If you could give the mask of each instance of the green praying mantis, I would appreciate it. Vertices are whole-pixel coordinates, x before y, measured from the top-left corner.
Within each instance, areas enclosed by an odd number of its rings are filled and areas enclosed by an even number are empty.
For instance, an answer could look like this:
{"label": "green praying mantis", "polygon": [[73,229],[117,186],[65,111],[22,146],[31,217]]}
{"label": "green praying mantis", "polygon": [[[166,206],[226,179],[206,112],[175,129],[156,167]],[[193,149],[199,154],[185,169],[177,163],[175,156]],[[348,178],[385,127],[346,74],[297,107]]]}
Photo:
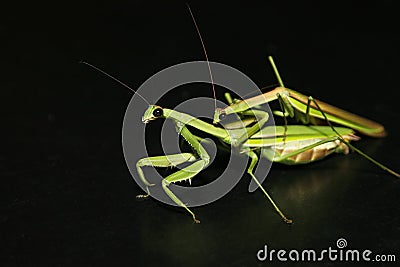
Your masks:
{"label": "green praying mantis", "polygon": [[[140,178],[147,187],[154,186],[145,177],[142,168],[146,166],[157,167],[166,167],[177,166],[185,162],[194,162],[188,166],[171,174],[162,180],[162,187],[166,194],[178,205],[184,208],[193,218],[196,223],[200,222],[195,215],[169,188],[169,184],[192,179],[210,163],[210,157],[201,143],[202,139],[189,131],[190,126],[219,139],[224,143],[234,146],[236,151],[249,157],[250,163],[247,172],[262,191],[284,222],[291,224],[292,220],[287,218],[254,175],[253,170],[261,156],[271,161],[290,165],[310,163],[322,159],[335,152],[347,154],[350,148],[391,174],[400,177],[398,173],[388,168],[349,143],[360,139],[355,134],[355,130],[368,136],[382,137],[386,134],[383,126],[375,122],[306,96],[285,87],[280,76],[272,57],[268,57],[281,87],[258,96],[240,101],[232,99],[229,93],[225,94],[229,106],[223,109],[216,108],[213,124],[218,123],[230,114],[235,114],[242,118],[249,117],[257,122],[252,124],[243,123],[238,129],[226,123],[225,128],[218,127],[184,113],[154,105],[150,105],[143,115],[142,122],[147,123],[160,118],[172,120],[175,124],[177,131],[193,148],[195,153],[187,153],[143,158],[135,164]],[[271,126],[263,127],[269,118],[268,113],[259,109],[258,106],[278,99],[282,110],[273,113],[285,118],[285,126]],[[198,27],[190,8],[188,7],[203,47],[204,53],[208,62],[208,56]],[[286,116],[294,117],[305,125],[287,125]],[[311,123],[316,124],[321,120],[326,122],[327,126],[306,126]],[[213,82],[211,70],[208,65],[212,86]],[[344,126],[345,127],[334,127],[332,123]],[[213,85],[214,97],[215,99],[215,89]]]}
{"label": "green praying mantis", "polygon": [[[229,106],[223,109],[216,109],[213,123],[209,123],[185,113],[163,107],[150,103],[142,118],[142,122],[146,124],[159,119],[168,119],[174,122],[178,134],[193,148],[193,152],[168,155],[146,157],[137,161],[136,166],[137,173],[147,189],[147,195],[141,195],[137,197],[146,197],[151,196],[150,188],[155,185],[148,180],[144,173],[144,167],[155,167],[159,168],[176,167],[184,163],[189,164],[185,167],[170,174],[161,181],[162,189],[174,203],[183,208],[191,215],[195,224],[200,222],[194,213],[170,188],[171,183],[190,181],[210,164],[210,156],[207,152],[202,142],[204,139],[192,133],[191,127],[218,139],[223,143],[232,146],[237,153],[247,155],[250,160],[247,172],[253,180],[262,191],[284,222],[291,224],[292,220],[285,215],[252,172],[262,156],[271,161],[290,165],[310,163],[324,158],[333,153],[341,153],[346,154],[352,149],[384,170],[400,178],[399,174],[383,165],[353,146],[350,142],[360,139],[355,135],[356,131],[369,136],[378,137],[383,137],[385,133],[384,127],[380,124],[306,96],[285,87],[271,56],[270,61],[280,85],[276,89],[258,96],[243,100],[233,100],[227,92],[225,96]],[[285,126],[265,126],[270,117],[268,113],[257,107],[275,100],[279,100],[281,111],[274,111],[274,115],[283,116],[285,122]],[[224,124],[225,128],[214,125],[226,119],[231,113],[241,118],[251,118],[238,125]],[[286,116],[294,117],[305,125],[287,125]],[[201,35],[192,13],[189,8],[203,47],[208,64],[208,58]],[[88,63],[81,62],[105,74],[128,88],[133,90],[110,75]],[[318,121],[326,122],[325,126],[315,125]],[[212,85],[212,73],[209,65],[210,76]],[[334,123],[342,126],[333,126]],[[214,95],[215,99],[215,90],[213,85]]]}
{"label": "green praying mantis", "polygon": [[285,122],[285,130],[283,136],[285,141],[286,135],[287,116],[291,117],[304,124],[320,124],[321,121],[326,123],[336,135],[340,141],[364,157],[384,170],[399,178],[399,174],[370,157],[352,145],[344,138],[341,135],[332,124],[333,123],[347,127],[367,136],[374,137],[382,137],[386,136],[386,132],[384,128],[381,124],[349,112],[315,99],[310,96],[306,96],[300,93],[285,87],[281,77],[271,55],[268,58],[280,85],[273,90],[246,100],[238,101],[232,101],[230,95],[225,95],[229,101],[230,105],[224,109],[218,108],[215,111],[213,124],[216,124],[225,118],[228,114],[241,114],[246,111],[263,104],[278,100],[281,107],[282,111],[274,111],[274,114],[283,117]]}
{"label": "green praying mantis", "polygon": [[[163,156],[147,157],[139,160],[136,165],[140,178],[147,187],[154,186],[146,178],[142,169],[146,166],[157,167],[174,167],[186,162],[193,162],[192,164],[171,174],[162,180],[162,187],[166,194],[178,205],[184,208],[192,215],[194,222],[200,222],[195,215],[169,188],[170,184],[191,179],[208,166],[210,157],[203,146],[200,138],[192,134],[188,127],[192,127],[211,135],[228,144],[235,146],[238,152],[247,155],[251,161],[247,172],[266,196],[276,211],[286,223],[292,223],[292,220],[287,218],[254,175],[253,170],[261,156],[273,161],[288,164],[298,164],[307,163],[321,159],[334,152],[339,153],[348,153],[348,147],[338,140],[337,133],[347,142],[358,140],[351,128],[337,127],[334,132],[329,126],[315,126],[293,125],[259,128],[258,124],[240,129],[233,129],[229,130],[215,126],[184,113],[154,105],[150,105],[143,115],[143,122],[147,123],[160,118],[172,120],[175,124],[178,132],[193,148],[196,153],[185,153]],[[266,112],[251,110],[257,116],[261,116],[259,123],[263,124],[269,118]],[[262,155],[257,154],[259,147],[265,148]],[[242,142],[244,136],[249,137]]]}
{"label": "green praying mantis", "polygon": [[[359,139],[351,127],[334,127],[329,120],[336,115],[342,118],[346,126],[351,123],[347,121],[343,113],[333,114],[328,117],[319,105],[323,102],[315,101],[315,108],[310,105],[311,99],[305,107],[304,116],[318,116],[318,110],[329,126],[286,125],[282,126],[263,126],[269,119],[268,113],[256,107],[265,103],[261,101],[247,103],[247,100],[237,101],[231,99],[230,94],[225,94],[229,105],[226,109],[217,109],[213,121],[223,119],[227,113],[236,114],[242,117],[250,117],[254,119],[243,123],[239,126],[226,124],[224,129],[185,113],[155,105],[149,105],[142,118],[142,122],[146,124],[158,119],[171,119],[176,126],[177,133],[187,141],[193,149],[193,153],[181,153],[169,155],[146,157],[139,160],[135,165],[140,178],[147,188],[148,195],[141,195],[137,197],[147,197],[151,195],[149,188],[155,185],[144,176],[143,167],[175,167],[185,163],[190,163],[190,165],[173,173],[162,180],[161,185],[166,194],[179,206],[185,209],[192,217],[195,223],[200,223],[193,211],[175,195],[169,187],[170,184],[190,180],[209,165],[210,157],[202,143],[203,138],[196,136],[190,132],[191,127],[217,138],[222,142],[237,148],[233,151],[249,156],[250,162],[247,172],[262,191],[284,222],[291,224],[292,220],[287,218],[252,172],[260,157],[264,157],[271,161],[290,165],[310,163],[324,158],[333,153],[340,153],[347,154],[350,148],[356,151],[380,167],[397,177],[400,175],[384,166],[350,144],[351,141],[355,141]],[[380,133],[374,136],[383,136],[384,128],[379,124],[352,114],[352,116],[370,122],[367,126],[376,125]],[[88,63],[82,62],[114,79],[117,79]],[[287,88],[279,87],[281,93]],[[237,107],[241,107],[241,110],[233,111]],[[357,129],[361,127],[368,128],[361,124]],[[285,116],[284,111],[281,115]]]}
{"label": "green praying mantis", "polygon": [[214,117],[214,124],[219,122],[228,115],[234,113],[239,113],[252,108],[275,100],[279,100],[281,107],[284,111],[275,111],[274,114],[285,117],[289,116],[296,119],[304,124],[314,123],[318,120],[324,120],[327,122],[331,122],[351,128],[365,135],[373,137],[384,137],[386,134],[384,127],[380,124],[323,102],[318,100],[314,100],[311,96],[306,96],[300,93],[285,87],[272,57],[268,57],[280,86],[273,90],[257,96],[241,101],[235,101],[235,103],[231,100],[231,105],[223,109],[216,109]]}
{"label": "green praying mantis", "polygon": [[[195,215],[169,188],[169,184],[190,180],[207,167],[210,161],[210,157],[201,143],[202,139],[189,131],[190,126],[219,139],[224,143],[234,146],[239,153],[247,155],[250,159],[250,163],[247,172],[256,183],[270,202],[283,221],[290,224],[292,220],[287,218],[254,175],[253,170],[261,156],[271,161],[289,165],[310,163],[324,158],[333,153],[340,153],[347,154],[350,148],[354,150],[383,169],[399,178],[399,174],[381,164],[350,144],[350,142],[359,140],[354,130],[374,136],[384,136],[384,127],[379,124],[353,114],[342,110],[319,101],[308,98],[307,104],[303,103],[304,107],[296,109],[299,115],[304,115],[303,122],[308,123],[312,117],[321,117],[327,122],[327,126],[288,125],[263,127],[270,117],[267,112],[257,109],[258,106],[267,102],[257,101],[250,102],[247,100],[233,101],[228,93],[226,97],[229,105],[226,109],[217,109],[215,113],[214,122],[218,122],[228,114],[234,114],[244,117],[250,116],[258,122],[253,124],[243,123],[241,127],[225,125],[225,128],[221,128],[181,112],[154,105],[150,105],[143,115],[142,121],[146,123],[158,119],[170,119],[175,123],[177,131],[193,148],[196,153],[187,153],[143,158],[137,162],[136,167],[141,179],[146,186],[150,187],[154,185],[147,180],[142,169],[146,166],[157,167],[174,167],[186,162],[194,162],[188,166],[171,174],[162,180],[162,187],[166,194],[178,205],[184,208],[193,218],[194,222],[199,223]],[[266,94],[284,93],[287,89],[282,86]],[[347,127],[334,127],[330,122],[341,123]],[[335,111],[327,115],[323,109],[328,107]],[[354,118],[357,118],[358,125],[351,127]],[[257,96],[256,99],[264,99],[266,96]],[[351,114],[350,118],[346,121],[346,114]],[[315,107],[310,104],[313,100]],[[274,99],[280,99],[279,95]],[[281,115],[286,116],[285,111]]]}

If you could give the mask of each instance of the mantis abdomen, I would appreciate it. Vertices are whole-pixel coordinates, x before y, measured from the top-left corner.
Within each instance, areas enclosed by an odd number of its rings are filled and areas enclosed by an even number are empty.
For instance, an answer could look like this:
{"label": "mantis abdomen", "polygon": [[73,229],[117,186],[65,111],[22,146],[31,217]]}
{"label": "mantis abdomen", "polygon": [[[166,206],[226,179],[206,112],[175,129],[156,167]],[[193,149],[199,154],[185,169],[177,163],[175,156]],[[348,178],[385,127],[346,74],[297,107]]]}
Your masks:
{"label": "mantis abdomen", "polygon": [[[338,139],[336,138],[327,139],[325,138],[315,138],[313,139],[300,140],[277,145],[269,148],[268,149],[272,150],[275,154],[272,160],[278,162],[289,165],[304,164],[316,161],[324,158],[329,155],[333,153],[338,153],[349,154],[349,147]],[[359,137],[352,135],[341,136],[347,141],[355,141],[359,140]],[[298,154],[299,150],[307,148],[308,146],[310,148]],[[320,142],[322,144],[315,145]]]}

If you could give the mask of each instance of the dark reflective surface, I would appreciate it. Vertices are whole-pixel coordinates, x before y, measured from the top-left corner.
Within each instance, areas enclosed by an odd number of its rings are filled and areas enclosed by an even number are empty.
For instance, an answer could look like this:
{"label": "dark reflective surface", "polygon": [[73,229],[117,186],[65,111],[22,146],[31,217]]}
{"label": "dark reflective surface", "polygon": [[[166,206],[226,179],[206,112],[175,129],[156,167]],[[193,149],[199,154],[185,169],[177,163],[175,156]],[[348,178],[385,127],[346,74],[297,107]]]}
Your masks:
{"label": "dark reflective surface", "polygon": [[[369,249],[378,254],[395,254],[399,260],[400,205],[398,200],[400,182],[355,154],[333,156],[323,161],[308,165],[290,167],[274,164],[265,185],[282,208],[295,222],[292,226],[283,224],[259,190],[251,194],[247,192],[249,177],[245,176],[235,189],[216,203],[194,209],[202,224],[196,226],[184,211],[150,200],[137,202],[135,195],[142,193],[131,178],[124,161],[121,146],[121,123],[132,93],[78,62],[85,60],[107,70],[135,88],[157,71],[174,64],[204,58],[194,26],[184,3],[164,4],[132,4],[121,3],[54,7],[49,5],[15,6],[3,9],[0,30],[2,34],[3,54],[1,62],[1,114],[3,138],[0,154],[1,191],[0,240],[0,262],[2,266],[91,266],[98,265],[231,266],[259,266],[256,254],[266,243],[270,249],[325,249],[336,246],[336,240],[343,236],[351,249]],[[329,6],[302,5],[292,6],[274,3],[262,5],[219,5],[191,4],[204,38],[211,60],[228,64],[246,73],[260,86],[270,85],[276,82],[266,56],[273,54],[287,86],[330,103],[383,123],[390,134],[384,139],[363,138],[356,146],[394,169],[399,170],[398,83],[399,41],[394,4],[387,0],[380,6]],[[187,98],[212,94],[203,86],[200,93],[193,87],[163,101],[162,105],[172,107]],[[222,152],[216,164],[199,175],[199,179],[206,179],[220,172],[225,160]],[[149,140],[157,140],[161,123],[155,122],[150,128]],[[159,152],[156,144],[148,153],[156,156]]]}

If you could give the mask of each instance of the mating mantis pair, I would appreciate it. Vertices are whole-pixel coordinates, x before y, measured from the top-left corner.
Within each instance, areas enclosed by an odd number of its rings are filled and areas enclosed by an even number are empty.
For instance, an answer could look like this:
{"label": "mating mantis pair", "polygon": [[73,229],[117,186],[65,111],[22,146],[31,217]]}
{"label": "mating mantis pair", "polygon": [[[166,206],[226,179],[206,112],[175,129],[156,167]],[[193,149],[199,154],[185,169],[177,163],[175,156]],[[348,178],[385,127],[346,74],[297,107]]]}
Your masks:
{"label": "mating mantis pair", "polygon": [[[144,184],[148,187],[153,185],[145,177],[142,167],[146,166],[159,167],[167,167],[176,166],[186,162],[194,162],[188,166],[175,172],[163,179],[161,184],[164,191],[175,203],[188,211],[192,215],[194,222],[199,223],[195,215],[169,188],[169,184],[191,179],[210,164],[210,157],[201,143],[202,139],[192,134],[188,127],[192,127],[211,135],[234,147],[236,152],[247,155],[251,159],[247,172],[262,191],[273,206],[276,211],[286,223],[292,223],[292,220],[287,218],[253,174],[253,170],[261,156],[271,161],[290,165],[309,163],[323,158],[334,152],[347,154],[350,148],[384,170],[397,177],[400,175],[370,157],[352,145],[349,141],[358,141],[358,137],[354,135],[355,131],[374,137],[382,137],[386,134],[383,126],[380,124],[309,97],[285,87],[273,59],[269,57],[270,62],[280,86],[269,92],[244,100],[233,100],[228,92],[225,96],[229,106],[223,109],[216,108],[213,124],[217,124],[231,114],[241,117],[251,117],[255,123],[249,125],[244,122],[239,128],[224,124],[225,128],[221,128],[180,112],[155,105],[150,105],[143,115],[142,121],[146,123],[161,118],[170,119],[175,123],[177,131],[193,148],[195,153],[187,153],[143,158],[136,163],[137,171]],[[282,110],[273,113],[284,117],[285,126],[263,126],[269,119],[268,113],[256,107],[274,100],[278,100]],[[197,24],[189,6],[188,7],[202,45],[207,62],[209,64],[207,53]],[[287,125],[286,116],[294,118],[305,125]],[[215,99],[215,90],[210,65],[208,66]],[[309,124],[316,124],[322,121],[328,126],[305,126]],[[345,127],[333,127],[332,122]]]}
{"label": "mating mantis pair", "polygon": [[[261,156],[271,161],[290,165],[309,163],[323,158],[334,152],[347,154],[350,148],[398,178],[400,175],[381,164],[350,144],[350,141],[358,141],[358,137],[354,135],[355,130],[363,134],[375,137],[383,137],[385,133],[384,127],[380,124],[303,95],[290,89],[285,88],[271,56],[270,61],[280,84],[278,88],[259,96],[240,101],[233,101],[228,93],[226,96],[229,106],[224,109],[216,109],[213,123],[218,123],[230,114],[253,118],[256,123],[248,125],[244,124],[238,129],[234,128],[230,129],[229,124],[222,128],[208,123],[184,113],[154,105],[150,105],[143,115],[143,122],[147,123],[160,118],[171,119],[176,125],[177,131],[194,149],[195,153],[183,153],[179,154],[144,158],[138,161],[136,165],[139,175],[144,184],[149,187],[153,185],[145,177],[142,167],[146,166],[159,167],[167,167],[176,166],[186,162],[193,162],[192,164],[164,178],[161,183],[164,191],[175,203],[188,211],[192,215],[194,222],[199,223],[194,213],[168,188],[170,184],[191,179],[208,166],[210,158],[201,142],[201,138],[194,135],[190,132],[189,127],[195,128],[219,139],[223,142],[234,146],[239,153],[247,155],[251,161],[247,172],[260,188],[283,220],[289,224],[293,221],[287,218],[253,174],[253,170]],[[318,119],[326,122],[327,126],[288,125],[262,127],[269,119],[268,113],[255,107],[274,100],[279,100],[283,111],[274,111],[276,115],[295,117],[304,124],[314,123]],[[346,127],[334,127],[331,122],[341,125]],[[259,155],[259,148],[263,148],[262,153]]]}
{"label": "mating mantis pair", "polygon": [[[248,156],[250,160],[247,172],[262,191],[273,206],[276,211],[286,223],[292,223],[279,208],[252,172],[260,157],[264,157],[273,162],[278,162],[289,165],[310,163],[322,159],[335,152],[347,154],[350,148],[394,176],[400,177],[397,173],[383,165],[350,144],[351,140],[356,142],[359,138],[355,135],[355,131],[368,136],[377,137],[385,137],[385,131],[382,125],[307,96],[285,87],[271,56],[270,61],[280,86],[269,92],[244,100],[233,100],[229,94],[225,95],[229,106],[223,109],[216,108],[213,125],[188,114],[155,105],[149,105],[142,118],[144,123],[162,118],[171,120],[175,123],[177,131],[193,148],[193,153],[183,153],[142,158],[135,165],[140,178],[147,188],[148,194],[140,197],[146,197],[151,195],[149,188],[154,185],[146,179],[142,168],[146,166],[157,167],[173,167],[186,163],[191,164],[166,177],[161,181],[161,186],[170,199],[190,213],[196,223],[200,222],[193,213],[168,186],[172,183],[190,180],[209,165],[210,157],[202,143],[202,138],[195,135],[190,131],[191,127],[213,136],[225,143],[234,147],[234,151]],[[268,102],[278,100],[282,111],[274,111],[274,115],[283,116],[285,121],[285,126],[264,126],[269,119],[269,114],[257,107]],[[244,118],[251,118],[239,126],[232,126],[228,123],[224,124],[225,129],[214,125],[222,121],[231,114]],[[305,125],[287,125],[286,116],[294,118]],[[201,35],[192,13],[189,8],[191,14],[202,44],[207,61],[209,63],[207,55]],[[130,89],[129,87],[110,75],[88,63],[82,62],[105,74]],[[308,126],[308,124],[318,124],[322,121],[328,126]],[[211,83],[213,80],[211,70],[209,65]],[[339,125],[334,127],[332,123]]]}

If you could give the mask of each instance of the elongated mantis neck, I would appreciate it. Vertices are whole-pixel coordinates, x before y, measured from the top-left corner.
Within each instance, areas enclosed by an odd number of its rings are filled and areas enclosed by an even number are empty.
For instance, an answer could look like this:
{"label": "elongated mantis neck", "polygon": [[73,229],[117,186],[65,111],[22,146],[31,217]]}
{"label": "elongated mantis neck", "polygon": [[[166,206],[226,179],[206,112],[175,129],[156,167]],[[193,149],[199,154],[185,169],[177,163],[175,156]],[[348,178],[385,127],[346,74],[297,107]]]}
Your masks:
{"label": "elongated mantis neck", "polygon": [[277,99],[278,99],[278,94],[283,95],[288,95],[288,89],[282,87],[278,87],[273,90],[260,95],[255,96],[238,102],[233,104],[229,106],[224,109],[218,110],[221,114],[222,112],[227,115],[242,112],[252,108],[256,106],[271,102]]}
{"label": "elongated mantis neck", "polygon": [[224,138],[230,137],[229,136],[228,132],[224,129],[220,128],[208,123],[198,119],[188,114],[187,114],[173,110],[163,108],[165,118],[173,120],[179,124],[180,123],[184,125],[189,125],[199,130],[207,133],[219,138],[226,139]]}

